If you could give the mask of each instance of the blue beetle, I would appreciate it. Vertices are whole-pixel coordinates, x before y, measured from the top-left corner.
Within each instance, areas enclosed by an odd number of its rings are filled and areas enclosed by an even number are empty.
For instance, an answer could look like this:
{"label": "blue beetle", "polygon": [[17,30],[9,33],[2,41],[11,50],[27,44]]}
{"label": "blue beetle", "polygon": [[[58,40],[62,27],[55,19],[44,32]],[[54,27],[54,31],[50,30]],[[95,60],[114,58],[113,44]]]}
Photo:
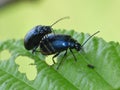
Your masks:
{"label": "blue beetle", "polygon": [[[53,63],[55,63],[54,58],[58,56],[62,51],[65,51],[65,53],[63,57],[64,58],[66,56],[67,52],[68,48],[69,49],[73,56],[75,61],[77,61],[77,60],[72,50],[73,49],[77,50],[75,51],[80,51],[82,48],[90,38],[91,38],[96,34],[100,32],[98,30],[97,32],[90,36],[82,45],[77,41],[74,39],[69,35],[58,35],[60,34],[56,35],[52,34],[48,34],[47,37],[43,37],[41,41],[40,42],[40,52],[44,55],[49,55],[56,54],[52,57]],[[61,64],[63,60],[64,59],[62,59],[57,68],[58,69]],[[89,64],[88,66],[90,66]]]}

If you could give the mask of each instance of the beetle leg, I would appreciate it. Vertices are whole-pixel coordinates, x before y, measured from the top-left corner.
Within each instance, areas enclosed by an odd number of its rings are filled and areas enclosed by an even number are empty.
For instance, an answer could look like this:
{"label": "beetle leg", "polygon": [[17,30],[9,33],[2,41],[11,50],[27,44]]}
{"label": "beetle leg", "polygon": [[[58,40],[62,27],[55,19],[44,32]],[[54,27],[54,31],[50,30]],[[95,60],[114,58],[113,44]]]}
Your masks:
{"label": "beetle leg", "polygon": [[66,52],[65,52],[63,57],[59,64],[58,63],[57,70],[58,70],[64,59],[67,53],[67,49]]}
{"label": "beetle leg", "polygon": [[33,47],[32,54],[34,54],[36,52],[37,46],[34,48]]}
{"label": "beetle leg", "polygon": [[33,48],[32,53],[33,54],[36,52],[41,52],[36,50],[38,46],[37,46]]}
{"label": "beetle leg", "polygon": [[72,50],[70,48],[70,52],[71,52],[73,56],[75,61],[77,61],[77,60]]}
{"label": "beetle leg", "polygon": [[53,63],[55,64],[54,58],[58,56],[60,53],[59,51],[58,53],[53,56],[52,59]]}

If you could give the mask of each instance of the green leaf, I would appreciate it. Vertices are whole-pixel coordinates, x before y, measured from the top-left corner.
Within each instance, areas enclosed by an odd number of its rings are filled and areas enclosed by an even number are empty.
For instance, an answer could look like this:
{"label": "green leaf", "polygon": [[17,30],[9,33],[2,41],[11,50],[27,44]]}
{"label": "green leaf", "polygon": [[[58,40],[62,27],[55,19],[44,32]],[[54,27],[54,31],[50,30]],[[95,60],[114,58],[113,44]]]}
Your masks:
{"label": "green leaf", "polygon": [[[0,89],[3,90],[119,90],[120,88],[120,47],[119,43],[111,42],[107,42],[102,39],[103,38],[94,37],[86,43],[83,47],[83,48],[84,49],[79,52],[78,52],[74,50],[74,53],[77,59],[77,62],[75,62],[74,58],[70,52],[71,51],[68,52],[66,57],[61,65],[57,71],[56,68],[61,59],[62,59],[64,52],[59,55],[57,59],[58,63],[51,67],[44,62],[45,58],[42,54],[38,53],[35,54],[35,55],[28,51],[24,49],[23,40],[8,40],[0,43],[0,51],[2,54],[2,51],[7,50],[9,51],[11,55],[8,60],[2,60],[0,57]],[[32,59],[34,59],[35,63],[33,65],[35,64],[37,69],[37,77],[33,80],[31,81],[27,79],[25,74],[24,73],[20,73],[18,70],[19,65],[16,64],[15,61],[19,56],[28,57]],[[56,30],[55,33],[63,34],[67,34],[70,35],[80,43],[82,44],[89,36],[89,34],[87,34],[75,32],[73,30],[69,31],[63,30]],[[93,69],[87,66],[88,64],[92,65],[96,68]]]}

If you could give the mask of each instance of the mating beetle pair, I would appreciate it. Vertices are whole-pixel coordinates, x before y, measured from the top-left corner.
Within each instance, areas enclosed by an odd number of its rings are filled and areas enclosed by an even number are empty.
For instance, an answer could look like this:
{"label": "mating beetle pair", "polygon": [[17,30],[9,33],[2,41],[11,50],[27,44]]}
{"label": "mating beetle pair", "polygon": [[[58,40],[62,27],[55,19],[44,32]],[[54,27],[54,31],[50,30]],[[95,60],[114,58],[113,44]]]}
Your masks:
{"label": "mating beetle pair", "polygon": [[56,24],[58,22],[64,19],[68,18],[70,17],[64,17],[60,19],[55,22],[51,25],[50,26],[46,26],[38,25],[36,26],[31,30],[27,33],[24,39],[24,45],[27,50],[32,50],[32,52],[35,52],[37,48],[38,47],[40,42],[44,36],[50,33],[52,33],[52,26]]}
{"label": "mating beetle pair", "polygon": [[[52,33],[52,29],[51,27],[58,22],[64,19],[68,18],[69,17],[64,17],[58,20],[50,26],[45,26],[39,25],[35,27],[27,33],[24,39],[24,45],[27,50],[32,50],[32,52],[35,52],[38,46],[40,47],[40,52],[44,55],[48,55],[55,54],[52,59],[55,64],[54,58],[58,56],[62,51],[65,51],[65,53],[61,61],[58,65],[57,69],[58,69],[67,53],[68,48],[69,49],[73,56],[75,61],[77,61],[77,60],[72,50],[73,49],[77,49],[75,50],[80,51],[83,46],[84,46],[86,42],[96,34],[99,32],[100,31],[98,31],[88,38],[82,45],[74,39],[69,35],[63,35],[57,34],[59,35],[53,34],[49,34]],[[95,67],[91,65],[87,65],[90,66],[92,68],[93,68]]]}

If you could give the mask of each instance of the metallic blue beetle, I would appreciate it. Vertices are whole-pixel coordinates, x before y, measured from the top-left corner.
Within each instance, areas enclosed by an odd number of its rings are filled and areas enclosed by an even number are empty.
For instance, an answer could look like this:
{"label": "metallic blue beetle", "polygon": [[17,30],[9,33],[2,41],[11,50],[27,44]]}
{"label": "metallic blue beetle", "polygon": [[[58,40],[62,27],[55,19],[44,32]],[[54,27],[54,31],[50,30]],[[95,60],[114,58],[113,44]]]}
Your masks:
{"label": "metallic blue beetle", "polygon": [[[73,56],[76,62],[77,60],[72,50],[73,49],[77,50],[75,51],[80,51],[87,41],[91,38],[96,34],[100,32],[98,30],[97,32],[90,36],[82,45],[74,39],[69,35],[60,35],[48,34],[47,37],[43,37],[40,43],[40,52],[44,55],[48,55],[55,54],[52,59],[53,61],[53,63],[55,63],[54,58],[58,56],[62,51],[65,51],[65,53],[63,57],[63,58],[66,56],[67,52],[68,48],[69,49]],[[62,59],[57,68],[58,69],[61,64],[63,60],[64,59]],[[88,66],[90,66],[89,64]]]}

